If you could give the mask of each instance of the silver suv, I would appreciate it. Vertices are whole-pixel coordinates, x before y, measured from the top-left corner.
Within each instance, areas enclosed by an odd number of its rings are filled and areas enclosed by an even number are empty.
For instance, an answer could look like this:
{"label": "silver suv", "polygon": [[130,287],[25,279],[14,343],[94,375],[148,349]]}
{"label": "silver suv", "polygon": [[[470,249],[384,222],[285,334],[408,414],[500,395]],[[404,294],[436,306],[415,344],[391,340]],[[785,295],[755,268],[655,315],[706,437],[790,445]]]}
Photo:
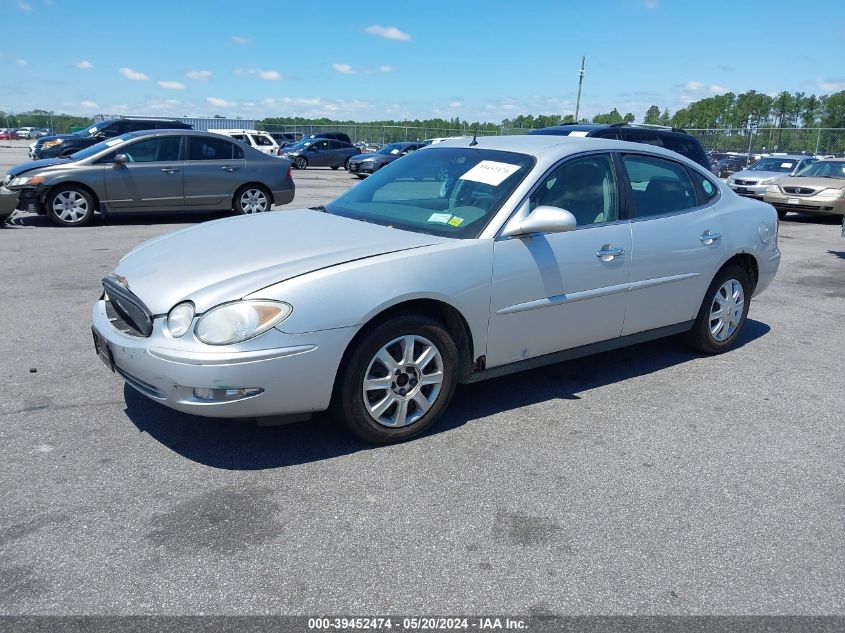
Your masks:
{"label": "silver suv", "polygon": [[746,169],[735,173],[727,180],[728,186],[740,195],[762,200],[769,186],[782,178],[794,175],[802,169],[818,159],[802,155],[785,155],[771,155],[762,158]]}

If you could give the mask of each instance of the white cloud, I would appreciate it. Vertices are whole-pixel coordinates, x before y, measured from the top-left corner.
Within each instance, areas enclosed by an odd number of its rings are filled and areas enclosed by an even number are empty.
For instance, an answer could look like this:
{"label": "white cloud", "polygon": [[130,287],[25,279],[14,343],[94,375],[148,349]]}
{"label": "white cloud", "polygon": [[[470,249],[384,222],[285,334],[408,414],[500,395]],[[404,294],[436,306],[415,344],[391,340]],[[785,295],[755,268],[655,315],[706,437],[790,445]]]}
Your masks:
{"label": "white cloud", "polygon": [[341,74],[356,74],[356,72],[349,64],[341,63],[333,63],[332,66],[333,70]]}
{"label": "white cloud", "polygon": [[15,63],[21,66],[27,66],[28,64],[27,60],[26,60],[22,58],[18,58],[14,61],[17,62]]}
{"label": "white cloud", "polygon": [[96,102],[89,100],[84,100],[80,102],[81,106],[89,110],[98,109],[99,107]]}
{"label": "white cloud", "polygon": [[828,81],[818,78],[816,81],[818,88],[826,92],[837,92],[845,89],[845,81]]}
{"label": "white cloud", "polygon": [[379,71],[383,73],[387,73],[394,72],[395,70],[392,66],[388,65],[380,65],[379,67]]}
{"label": "white cloud", "polygon": [[33,11],[33,7],[29,4],[23,1],[19,1],[17,4],[18,8],[22,11],[28,12],[32,12]]}
{"label": "white cloud", "polygon": [[186,73],[187,77],[192,79],[201,81],[205,81],[211,78],[213,73],[208,70],[191,70]]}
{"label": "white cloud", "polygon": [[246,45],[252,43],[252,39],[248,37],[242,36],[236,36],[231,37],[232,42],[238,45]]}
{"label": "white cloud", "polygon": [[714,94],[723,94],[729,91],[727,88],[718,84],[713,84],[709,86],[710,93],[711,92]]}
{"label": "white cloud", "polygon": [[274,70],[267,70],[255,69],[252,73],[257,75],[261,78],[265,80],[274,81],[279,81],[282,77],[280,73]]}
{"label": "white cloud", "polygon": [[161,88],[172,90],[185,90],[185,85],[179,82],[175,81],[159,81],[158,84]]}
{"label": "white cloud", "polygon": [[393,40],[405,41],[412,40],[411,35],[393,26],[385,27],[378,25],[371,25],[364,30],[368,33]]}
{"label": "white cloud", "polygon": [[689,90],[697,91],[704,88],[704,84],[700,82],[696,81],[688,81],[684,86]]}
{"label": "white cloud", "polygon": [[451,108],[461,108],[462,106],[462,102],[458,101],[454,101],[449,104],[450,109]]}
{"label": "white cloud", "polygon": [[93,68],[93,64],[89,61],[85,60],[81,60],[75,64],[76,68],[85,70]]}
{"label": "white cloud", "polygon": [[120,74],[127,79],[134,81],[145,81],[150,79],[145,73],[139,72],[127,67],[122,67],[118,70]]}
{"label": "white cloud", "polygon": [[205,99],[209,105],[220,108],[226,108],[234,106],[235,104],[224,99],[216,97],[209,97]]}
{"label": "white cloud", "polygon": [[655,9],[657,8],[659,4],[659,0],[643,0],[643,4],[646,9]]}

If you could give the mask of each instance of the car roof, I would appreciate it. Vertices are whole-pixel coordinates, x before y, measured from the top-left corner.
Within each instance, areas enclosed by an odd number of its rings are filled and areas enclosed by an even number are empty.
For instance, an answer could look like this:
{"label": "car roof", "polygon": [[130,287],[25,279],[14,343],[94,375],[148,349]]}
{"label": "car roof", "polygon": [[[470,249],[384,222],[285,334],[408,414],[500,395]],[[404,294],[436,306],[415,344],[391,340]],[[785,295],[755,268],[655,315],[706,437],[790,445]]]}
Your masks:
{"label": "car roof", "polygon": [[769,154],[760,158],[786,159],[791,160],[799,160],[809,158],[815,158],[809,155],[794,154]]}

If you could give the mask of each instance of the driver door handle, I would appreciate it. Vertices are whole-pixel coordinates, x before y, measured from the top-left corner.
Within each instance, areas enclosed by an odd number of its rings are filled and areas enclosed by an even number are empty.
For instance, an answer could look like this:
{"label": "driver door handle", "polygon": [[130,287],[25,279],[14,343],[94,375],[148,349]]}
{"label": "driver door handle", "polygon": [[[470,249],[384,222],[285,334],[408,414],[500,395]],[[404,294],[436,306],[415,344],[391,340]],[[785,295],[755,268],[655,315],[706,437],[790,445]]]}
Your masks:
{"label": "driver door handle", "polygon": [[620,247],[613,247],[612,244],[604,244],[600,250],[596,252],[596,256],[603,261],[612,261],[615,257],[620,256],[624,254],[624,249]]}
{"label": "driver door handle", "polygon": [[709,230],[707,230],[699,237],[700,241],[706,245],[711,245],[717,242],[721,239],[722,235],[719,233],[714,233]]}
{"label": "driver door handle", "polygon": [[237,170],[238,169],[237,167],[225,166],[221,168],[224,171],[229,172],[233,172]]}
{"label": "driver door handle", "polygon": [[162,168],[161,171],[165,173],[172,174],[177,173],[178,171],[178,169],[174,168]]}

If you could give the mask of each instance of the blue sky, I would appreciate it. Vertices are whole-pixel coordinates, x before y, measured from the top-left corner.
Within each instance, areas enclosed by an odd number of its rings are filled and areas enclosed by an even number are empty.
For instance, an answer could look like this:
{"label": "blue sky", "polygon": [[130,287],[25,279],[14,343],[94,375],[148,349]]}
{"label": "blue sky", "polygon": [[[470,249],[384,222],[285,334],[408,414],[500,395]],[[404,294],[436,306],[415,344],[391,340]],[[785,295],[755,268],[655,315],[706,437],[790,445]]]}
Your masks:
{"label": "blue sky", "polygon": [[255,118],[292,115],[365,120],[440,117],[492,121],[519,114],[573,114],[581,54],[588,56],[581,111],[588,116],[615,108],[641,116],[651,103],[674,110],[693,100],[725,91],[797,91],[825,94],[845,89],[845,9],[842,0],[817,0],[811,4],[780,0],[593,0],[589,2],[469,0],[326,2],[259,1],[235,3],[215,0],[102,2],[78,0],[0,0],[0,109],[17,112],[40,108],[88,116],[94,113],[203,116],[217,114]]}

